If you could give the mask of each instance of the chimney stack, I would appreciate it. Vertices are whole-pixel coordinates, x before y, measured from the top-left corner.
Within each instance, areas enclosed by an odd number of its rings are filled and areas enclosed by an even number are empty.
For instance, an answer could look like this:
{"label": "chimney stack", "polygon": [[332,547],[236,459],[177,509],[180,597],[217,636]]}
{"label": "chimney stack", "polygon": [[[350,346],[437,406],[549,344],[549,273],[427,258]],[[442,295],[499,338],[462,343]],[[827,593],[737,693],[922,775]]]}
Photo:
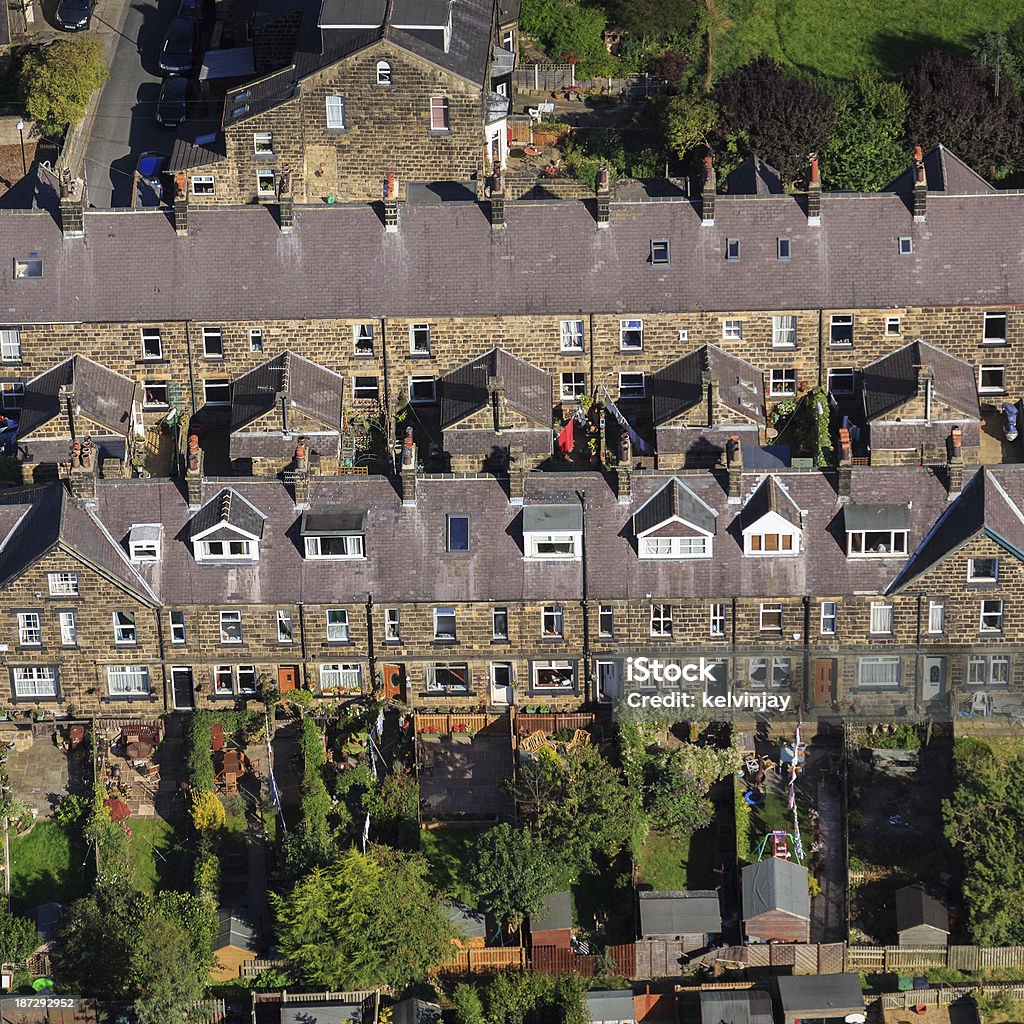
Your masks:
{"label": "chimney stack", "polygon": [[810,164],[810,174],[807,192],[807,217],[809,226],[821,226],[821,187],[818,157],[816,153],[812,153],[809,158]]}
{"label": "chimney stack", "polygon": [[708,418],[707,427],[714,428],[719,421],[721,414],[721,407],[720,384],[717,378],[708,371],[705,371],[705,380],[707,388]]}
{"label": "chimney stack", "polygon": [[491,178],[490,193],[490,215],[492,230],[497,231],[504,230],[506,225],[505,218],[505,195],[504,176],[500,167],[496,167]]}
{"label": "chimney stack", "polygon": [[701,195],[701,214],[703,226],[713,226],[715,222],[716,177],[712,157],[708,154],[704,159],[704,180]]}
{"label": "chimney stack", "polygon": [[279,228],[284,233],[289,233],[294,227],[294,199],[290,183],[290,170],[286,168],[282,172],[279,185]]}
{"label": "chimney stack", "polygon": [[934,383],[934,372],[931,366],[927,364],[921,364],[916,367],[917,371],[916,390],[917,397],[924,403],[923,415],[926,422],[931,422],[931,401]]}
{"label": "chimney stack", "polygon": [[65,238],[84,238],[84,211],[85,207],[84,186],[82,179],[67,180],[60,183],[59,212],[62,233]]}
{"label": "chimney stack", "polygon": [[187,498],[190,510],[196,510],[202,506],[203,451],[199,448],[198,435],[192,434],[188,439],[185,474]]}
{"label": "chimney stack", "polygon": [[619,450],[619,461],[616,467],[617,487],[617,499],[619,504],[628,504],[632,495],[632,459],[631,442],[628,434],[624,430],[620,437]]}
{"label": "chimney stack", "polygon": [[728,504],[737,504],[741,501],[742,489],[743,460],[741,443],[739,435],[733,434],[728,439],[726,449],[726,461],[728,480]]}
{"label": "chimney stack", "polygon": [[72,447],[69,480],[69,486],[72,496],[82,501],[92,501],[96,499],[98,469],[98,458],[93,441],[89,435],[80,442],[75,440]]}
{"label": "chimney stack", "polygon": [[525,497],[525,481],[527,473],[525,459],[525,449],[521,444],[510,445],[508,451],[509,501],[510,505],[522,505]]}
{"label": "chimney stack", "polygon": [[407,427],[402,446],[400,472],[403,505],[415,507],[417,498],[417,447],[414,443],[413,431],[412,427]]}
{"label": "chimney stack", "polygon": [[172,219],[177,237],[188,237],[188,203],[185,172],[181,171],[175,175],[175,190],[172,208]]}
{"label": "chimney stack", "polygon": [[841,428],[839,434],[838,494],[841,500],[850,498],[852,487],[852,446],[849,428]]}
{"label": "chimney stack", "polygon": [[399,180],[397,175],[390,173],[384,179],[383,197],[385,233],[397,233],[399,215],[398,210]]}
{"label": "chimney stack", "polygon": [[950,436],[949,453],[947,463],[947,482],[948,500],[952,500],[960,495],[963,489],[964,463],[962,448],[962,432],[960,427],[953,427]]}
{"label": "chimney stack", "polygon": [[926,221],[926,208],[928,188],[925,167],[923,160],[922,150],[921,146],[915,146],[914,157],[914,178],[912,208],[914,223],[922,223]]}
{"label": "chimney stack", "polygon": [[487,388],[493,415],[494,432],[500,434],[505,402],[505,387],[502,377],[498,375],[488,375],[487,380]]}
{"label": "chimney stack", "polygon": [[613,191],[609,172],[607,166],[603,164],[599,167],[596,183],[597,217],[597,228],[602,229],[610,228],[610,214]]}
{"label": "chimney stack", "polygon": [[308,438],[302,437],[297,440],[294,456],[294,469],[293,478],[294,498],[296,509],[304,509],[309,507],[309,461]]}

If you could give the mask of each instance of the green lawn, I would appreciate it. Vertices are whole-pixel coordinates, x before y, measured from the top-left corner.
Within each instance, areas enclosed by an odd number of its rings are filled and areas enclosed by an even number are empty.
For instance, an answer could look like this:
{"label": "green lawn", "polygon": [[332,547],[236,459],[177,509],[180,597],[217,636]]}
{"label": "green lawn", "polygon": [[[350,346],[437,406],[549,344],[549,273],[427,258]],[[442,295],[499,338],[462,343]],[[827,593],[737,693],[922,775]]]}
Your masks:
{"label": "green lawn", "polygon": [[479,833],[475,829],[455,828],[436,828],[420,830],[420,848],[431,867],[431,877],[438,890],[474,907],[478,898],[466,881],[466,866],[470,861],[472,844]]}
{"label": "green lawn", "polygon": [[977,37],[986,32],[1004,29],[1010,21],[1024,13],[1018,0],[907,0],[901,3],[884,3],[880,0],[718,0],[717,6],[732,24],[718,40],[715,53],[716,75],[724,73],[763,51],[798,68],[841,77],[863,69],[876,69],[888,75],[900,75],[922,54],[935,47],[970,49]]}
{"label": "green lawn", "polygon": [[16,910],[23,910],[50,901],[67,903],[82,895],[93,877],[94,865],[91,852],[81,840],[71,841],[62,827],[54,821],[38,821],[27,835],[10,840],[12,904]]}
{"label": "green lawn", "polygon": [[649,885],[655,891],[681,891],[714,888],[716,881],[713,871],[716,855],[716,844],[713,829],[702,829],[687,839],[653,830],[649,833],[637,858],[637,870],[640,883]]}
{"label": "green lawn", "polygon": [[136,886],[141,892],[152,893],[164,889],[177,889],[186,890],[191,887],[193,852],[189,844],[176,834],[174,826],[160,818],[133,818],[128,821],[133,833],[128,841],[131,862]]}
{"label": "green lawn", "polygon": [[[742,862],[751,863],[756,861],[758,848],[768,833],[779,829],[792,835],[793,828],[792,813],[788,808],[786,798],[783,794],[768,790],[764,806],[752,808],[749,815],[748,838],[748,850],[738,849],[738,856]],[[809,843],[810,823],[807,804],[798,792],[798,805],[802,836],[806,843]],[[770,844],[765,856],[771,856]],[[792,851],[792,841],[788,842]]]}

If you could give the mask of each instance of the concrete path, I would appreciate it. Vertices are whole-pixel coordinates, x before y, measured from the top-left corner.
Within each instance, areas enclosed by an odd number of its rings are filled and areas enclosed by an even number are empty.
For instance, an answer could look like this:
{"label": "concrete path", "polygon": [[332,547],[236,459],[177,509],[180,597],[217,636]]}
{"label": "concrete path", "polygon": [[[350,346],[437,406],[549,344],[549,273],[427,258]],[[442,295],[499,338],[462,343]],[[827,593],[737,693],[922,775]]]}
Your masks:
{"label": "concrete path", "polygon": [[812,900],[811,942],[840,942],[846,939],[846,926],[844,910],[845,879],[842,862],[842,848],[843,838],[841,796],[830,794],[828,780],[821,780],[818,784],[817,795],[818,823],[824,844],[824,866],[817,876],[822,889],[822,895]]}

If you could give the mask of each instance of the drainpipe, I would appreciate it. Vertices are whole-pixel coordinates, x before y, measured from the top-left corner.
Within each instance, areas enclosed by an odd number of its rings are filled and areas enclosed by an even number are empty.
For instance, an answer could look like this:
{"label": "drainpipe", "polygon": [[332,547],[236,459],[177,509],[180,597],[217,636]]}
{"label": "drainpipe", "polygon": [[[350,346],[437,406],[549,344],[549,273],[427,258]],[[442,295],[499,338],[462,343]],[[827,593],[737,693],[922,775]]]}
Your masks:
{"label": "drainpipe", "polygon": [[186,320],[185,325],[186,353],[189,372],[189,377],[191,401],[191,415],[195,415],[197,411],[197,401],[191,335],[191,322]]}
{"label": "drainpipe", "polygon": [[368,594],[365,606],[367,634],[368,667],[370,675],[370,679],[371,689],[375,689],[377,680],[374,637],[374,632],[372,612],[374,604],[372,594]]}
{"label": "drainpipe", "polygon": [[166,663],[166,655],[164,634],[161,610],[159,607],[154,610],[156,621],[158,644],[158,648],[160,652],[161,670],[163,681],[164,705],[164,711],[166,712],[173,709],[173,692],[171,695],[171,701],[168,703],[168,671]]}
{"label": "drainpipe", "polygon": [[298,604],[300,636],[300,651],[302,663],[300,667],[300,677],[303,684],[306,679],[306,662],[307,656],[305,618],[304,613],[304,602]]}

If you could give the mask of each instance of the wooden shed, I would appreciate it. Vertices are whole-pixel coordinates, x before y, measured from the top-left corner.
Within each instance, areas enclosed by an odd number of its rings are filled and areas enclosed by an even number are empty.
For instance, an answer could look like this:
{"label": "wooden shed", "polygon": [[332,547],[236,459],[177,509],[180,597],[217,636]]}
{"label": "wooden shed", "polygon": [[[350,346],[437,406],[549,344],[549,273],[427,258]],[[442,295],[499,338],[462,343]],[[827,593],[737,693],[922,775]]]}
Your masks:
{"label": "wooden shed", "polygon": [[568,890],[547,896],[539,913],[531,916],[530,923],[531,942],[533,946],[552,946],[570,950],[573,932],[572,902]]}
{"label": "wooden shed", "polygon": [[692,891],[667,891],[663,892],[643,891],[638,894],[640,925],[640,933],[643,939],[659,939],[682,942],[686,951],[699,949],[709,944],[710,937],[719,934],[723,927],[718,893],[711,890]]}
{"label": "wooden shed", "polygon": [[789,860],[778,858],[771,858],[742,868],[742,906],[744,933],[747,939],[762,941],[790,942],[805,943],[809,941],[810,921],[810,904],[807,869]]}
{"label": "wooden shed", "polygon": [[919,885],[903,887],[895,893],[898,939],[899,945],[918,946],[945,946],[949,941],[949,917],[947,909]]}
{"label": "wooden shed", "polygon": [[253,924],[235,911],[228,909],[221,909],[218,915],[218,932],[211,944],[216,963],[210,974],[211,981],[225,981],[239,978],[244,963],[257,957],[259,946],[258,933]]}
{"label": "wooden shed", "polygon": [[445,916],[452,924],[456,930],[457,934],[452,940],[457,949],[482,948],[486,946],[486,924],[484,915],[461,903],[451,900],[446,900],[440,906]]}
{"label": "wooden shed", "polygon": [[841,974],[802,976],[780,976],[777,981],[782,1024],[864,1024],[866,1019],[864,995],[861,987],[859,974]]}

